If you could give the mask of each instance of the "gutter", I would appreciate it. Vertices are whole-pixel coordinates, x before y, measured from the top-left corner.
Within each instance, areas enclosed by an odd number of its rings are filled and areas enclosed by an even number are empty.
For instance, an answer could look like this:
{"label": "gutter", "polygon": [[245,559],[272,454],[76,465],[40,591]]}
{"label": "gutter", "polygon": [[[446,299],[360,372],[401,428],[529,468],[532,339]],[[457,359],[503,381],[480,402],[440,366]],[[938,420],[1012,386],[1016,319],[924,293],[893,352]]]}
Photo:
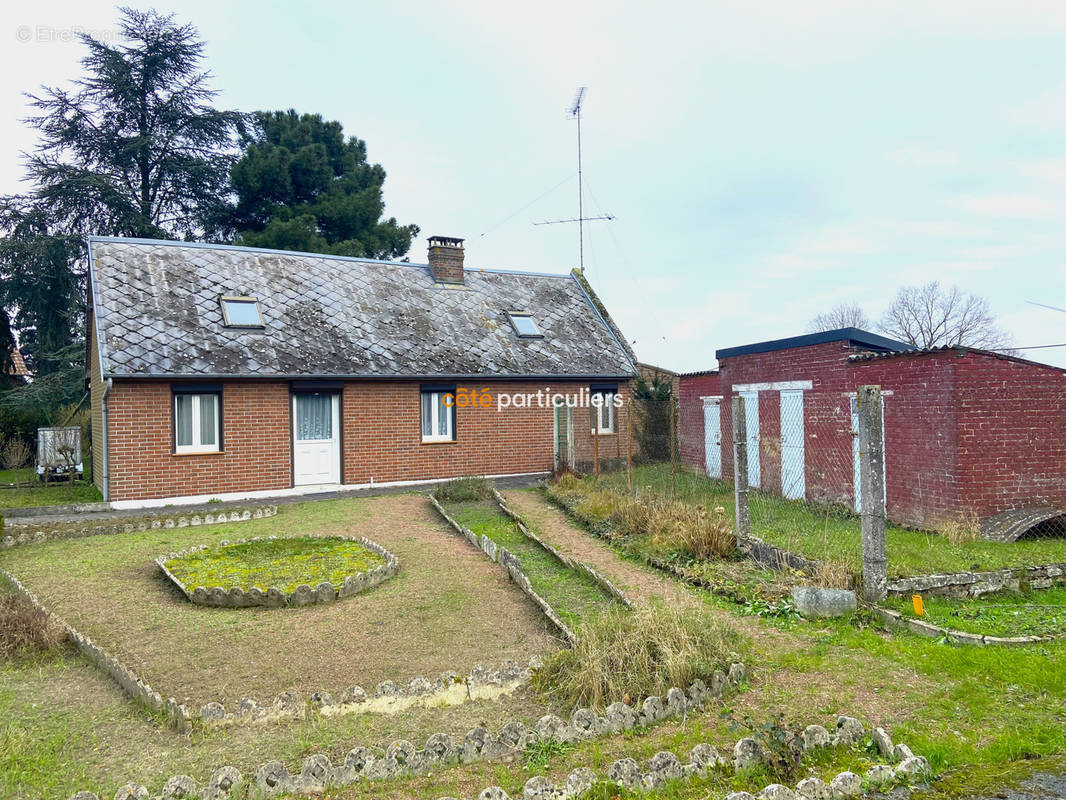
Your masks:
{"label": "gutter", "polygon": [[104,382],[104,390],[101,400],[102,426],[102,482],[103,486],[102,493],[102,498],[105,503],[109,501],[109,468],[108,445],[108,395],[113,385],[113,379],[109,377]]}

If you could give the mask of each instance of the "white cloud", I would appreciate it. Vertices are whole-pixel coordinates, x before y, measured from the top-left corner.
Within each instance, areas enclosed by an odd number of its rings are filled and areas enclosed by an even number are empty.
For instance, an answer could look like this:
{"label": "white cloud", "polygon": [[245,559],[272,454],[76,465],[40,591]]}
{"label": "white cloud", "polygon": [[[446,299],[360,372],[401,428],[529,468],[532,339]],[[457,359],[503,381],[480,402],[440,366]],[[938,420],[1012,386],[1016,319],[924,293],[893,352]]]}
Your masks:
{"label": "white cloud", "polygon": [[997,194],[973,195],[960,198],[959,205],[965,210],[980,214],[1001,217],[1034,217],[1047,216],[1062,210],[1047,199],[1038,195],[1017,193],[1019,194]]}

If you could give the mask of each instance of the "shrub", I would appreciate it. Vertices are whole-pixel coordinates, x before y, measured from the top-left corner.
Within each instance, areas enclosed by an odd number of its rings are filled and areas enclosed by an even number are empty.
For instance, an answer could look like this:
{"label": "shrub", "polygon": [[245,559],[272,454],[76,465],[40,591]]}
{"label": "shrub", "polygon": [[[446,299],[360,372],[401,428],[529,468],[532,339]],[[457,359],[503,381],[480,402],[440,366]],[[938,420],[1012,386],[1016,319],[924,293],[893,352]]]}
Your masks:
{"label": "shrub", "polygon": [[20,595],[5,595],[0,598],[0,657],[6,660],[21,660],[56,654],[60,651],[65,639],[65,632],[59,625],[52,621],[47,613],[40,610]]}
{"label": "shrub", "polygon": [[32,456],[32,450],[25,440],[17,436],[11,436],[4,442],[0,451],[0,462],[6,470],[17,470],[23,468],[29,463]]}
{"label": "shrub", "polygon": [[585,706],[600,708],[612,702],[627,698],[633,702],[654,694],[663,695],[672,687],[687,687],[697,678],[709,681],[715,670],[726,668],[745,648],[745,642],[736,630],[702,606],[669,607],[660,604],[635,610],[612,610],[583,623],[577,632],[578,641],[573,648],[556,652],[535,675],[535,684],[538,689],[570,707]]}
{"label": "shrub", "polygon": [[434,492],[434,497],[441,503],[451,502],[460,503],[486,500],[491,497],[491,485],[485,478],[477,477],[468,477],[449,481],[438,486]]}

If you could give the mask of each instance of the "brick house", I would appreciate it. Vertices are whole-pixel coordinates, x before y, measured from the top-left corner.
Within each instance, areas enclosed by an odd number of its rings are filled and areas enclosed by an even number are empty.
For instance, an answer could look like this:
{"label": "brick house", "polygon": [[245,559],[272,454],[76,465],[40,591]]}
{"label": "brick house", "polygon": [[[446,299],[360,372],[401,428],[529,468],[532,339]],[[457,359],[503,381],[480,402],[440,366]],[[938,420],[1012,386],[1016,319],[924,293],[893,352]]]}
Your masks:
{"label": "brick house", "polygon": [[119,507],[167,498],[186,501],[322,491],[324,487],[415,483],[466,475],[532,475],[591,458],[594,445],[609,452],[624,420],[624,400],[636,370],[632,352],[582,276],[465,268],[462,239],[432,237],[426,265],[176,242],[94,237],[89,240],[90,278],[88,321],[94,481],[108,500]]}
{"label": "brick house", "polygon": [[949,521],[980,523],[985,535],[1009,539],[1066,513],[1066,370],[1014,357],[965,347],[920,350],[852,327],[839,330],[718,350],[719,369],[680,376],[680,428],[682,462],[715,477],[733,477],[731,396],[744,397],[749,445],[749,483],[788,497],[857,506],[854,392],[861,385],[881,385],[884,395],[886,507],[889,520],[908,525],[933,529]]}

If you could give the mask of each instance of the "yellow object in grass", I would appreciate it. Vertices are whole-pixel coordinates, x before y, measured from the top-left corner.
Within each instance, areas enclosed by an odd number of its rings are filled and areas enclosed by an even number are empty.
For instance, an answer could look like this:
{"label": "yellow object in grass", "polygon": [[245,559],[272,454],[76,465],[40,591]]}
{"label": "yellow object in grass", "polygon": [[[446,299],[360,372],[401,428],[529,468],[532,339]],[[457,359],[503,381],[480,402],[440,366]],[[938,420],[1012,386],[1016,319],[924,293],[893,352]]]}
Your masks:
{"label": "yellow object in grass", "polygon": [[912,597],[912,604],[915,615],[920,617],[924,615],[924,605],[922,596],[918,594],[914,594]]}

